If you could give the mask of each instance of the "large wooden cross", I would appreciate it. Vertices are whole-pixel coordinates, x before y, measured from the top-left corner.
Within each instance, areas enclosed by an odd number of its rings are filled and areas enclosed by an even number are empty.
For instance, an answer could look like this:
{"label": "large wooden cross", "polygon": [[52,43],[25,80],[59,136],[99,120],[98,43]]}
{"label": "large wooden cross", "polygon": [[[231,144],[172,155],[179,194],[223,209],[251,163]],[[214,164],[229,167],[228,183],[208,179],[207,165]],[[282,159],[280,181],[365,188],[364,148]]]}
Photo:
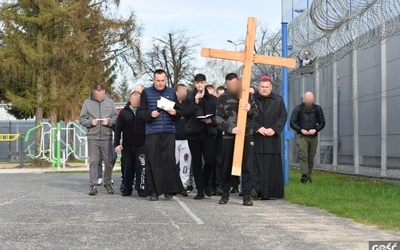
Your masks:
{"label": "large wooden cross", "polygon": [[245,132],[247,117],[247,112],[240,107],[249,102],[249,90],[251,82],[252,68],[253,64],[262,64],[286,67],[295,68],[296,64],[295,59],[291,59],[285,58],[254,54],[254,50],[257,18],[249,17],[248,20],[245,48],[245,52],[235,52],[206,48],[202,48],[201,52],[201,56],[205,57],[237,61],[243,62],[242,84],[241,97],[239,101],[239,105],[237,127],[241,129],[243,133],[235,136],[234,153],[233,158],[232,175],[239,176],[241,175],[241,171],[245,136],[244,130]]}

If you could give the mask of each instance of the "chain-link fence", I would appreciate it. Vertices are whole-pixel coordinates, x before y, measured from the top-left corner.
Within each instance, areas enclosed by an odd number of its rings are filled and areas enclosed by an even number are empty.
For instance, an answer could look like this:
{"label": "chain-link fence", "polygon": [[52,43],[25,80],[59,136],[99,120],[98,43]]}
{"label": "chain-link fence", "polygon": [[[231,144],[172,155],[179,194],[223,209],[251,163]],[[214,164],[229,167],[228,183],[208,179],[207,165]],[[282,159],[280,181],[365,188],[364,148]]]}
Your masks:
{"label": "chain-link fence", "polygon": [[[290,88],[290,110],[302,102],[302,96],[307,90],[315,93],[317,103],[321,105],[324,111],[327,125],[320,135],[319,152],[317,156],[317,165],[321,168],[337,171],[380,176],[392,176],[397,177],[400,169],[400,148],[398,143],[400,139],[400,45],[400,35],[387,39],[369,48],[352,50],[346,55],[336,60],[334,54],[327,56],[332,59],[329,64],[324,60],[324,65],[318,68],[314,74],[301,76],[299,70],[291,71],[289,80]],[[298,163],[295,142],[291,142],[292,163]]]}

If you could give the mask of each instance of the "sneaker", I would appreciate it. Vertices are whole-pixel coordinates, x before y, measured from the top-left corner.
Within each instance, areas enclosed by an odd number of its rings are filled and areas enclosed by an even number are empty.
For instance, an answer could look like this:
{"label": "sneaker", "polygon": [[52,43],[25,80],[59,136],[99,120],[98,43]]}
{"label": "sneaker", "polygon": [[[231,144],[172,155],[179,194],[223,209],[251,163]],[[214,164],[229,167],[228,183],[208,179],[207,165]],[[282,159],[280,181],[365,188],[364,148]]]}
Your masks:
{"label": "sneaker", "polygon": [[158,197],[155,193],[153,194],[149,197],[149,201],[158,201]]}
{"label": "sneaker", "polygon": [[251,201],[251,197],[248,195],[247,195],[243,197],[243,205],[246,206],[253,206],[253,202]]}
{"label": "sneaker", "polygon": [[191,185],[187,187],[187,193],[189,193],[193,192],[193,188],[194,189],[192,185]]}
{"label": "sneaker", "polygon": [[306,184],[308,180],[308,175],[307,174],[303,174],[301,179],[301,183],[304,184]]}
{"label": "sneaker", "polygon": [[184,197],[188,197],[188,192],[185,188],[179,195]]}
{"label": "sneaker", "polygon": [[103,181],[103,179],[102,178],[98,178],[97,186],[98,186],[102,185]]}
{"label": "sneaker", "polygon": [[219,200],[219,204],[224,205],[228,203],[229,199],[229,193],[224,193],[221,197],[220,202]]}
{"label": "sneaker", "polygon": [[145,191],[146,190],[139,189],[137,192],[139,197],[147,197],[147,195]]}
{"label": "sneaker", "polygon": [[239,197],[242,197],[243,195],[243,191],[242,187],[240,187],[239,192]]}
{"label": "sneaker", "polygon": [[93,196],[98,194],[98,191],[96,186],[95,185],[91,185],[93,186],[90,186],[90,190],[89,195]]}
{"label": "sneaker", "polygon": [[111,184],[114,185],[114,182],[112,178],[111,180]]}
{"label": "sneaker", "polygon": [[120,192],[123,193],[125,189],[125,188],[124,184],[121,184],[120,187]]}
{"label": "sneaker", "polygon": [[104,185],[104,187],[105,187],[108,194],[114,194],[114,191],[111,185],[107,184],[109,185]]}

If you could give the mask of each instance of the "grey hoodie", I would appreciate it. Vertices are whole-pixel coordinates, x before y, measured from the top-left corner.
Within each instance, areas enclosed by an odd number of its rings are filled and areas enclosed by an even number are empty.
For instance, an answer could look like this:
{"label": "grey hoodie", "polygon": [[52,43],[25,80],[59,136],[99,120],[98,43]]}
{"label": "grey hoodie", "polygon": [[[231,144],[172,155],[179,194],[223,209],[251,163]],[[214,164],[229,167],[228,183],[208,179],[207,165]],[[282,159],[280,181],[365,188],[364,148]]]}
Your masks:
{"label": "grey hoodie", "polygon": [[[92,98],[92,94],[87,100],[84,101],[81,109],[79,121],[81,125],[87,128],[87,135],[88,139],[101,140],[108,140],[112,139],[112,131],[116,121],[117,116],[115,104],[111,99],[106,96],[102,101],[98,101]],[[96,126],[91,125],[94,119],[102,119],[104,118],[108,118],[108,126],[103,126],[100,120]]]}

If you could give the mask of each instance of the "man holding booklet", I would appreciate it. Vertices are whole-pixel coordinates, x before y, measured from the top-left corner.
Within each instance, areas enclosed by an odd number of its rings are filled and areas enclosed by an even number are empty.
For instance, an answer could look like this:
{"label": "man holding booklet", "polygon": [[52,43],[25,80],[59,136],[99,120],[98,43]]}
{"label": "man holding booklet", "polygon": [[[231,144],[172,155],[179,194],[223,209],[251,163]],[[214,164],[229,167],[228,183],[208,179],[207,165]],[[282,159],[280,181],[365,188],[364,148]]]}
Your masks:
{"label": "man holding booklet", "polygon": [[[197,74],[194,79],[194,91],[187,94],[187,96],[185,101],[186,107],[183,112],[183,116],[187,120],[186,131],[188,138],[189,146],[192,157],[193,174],[198,193],[194,198],[197,199],[202,199],[206,196],[211,197],[212,193],[209,184],[210,177],[215,165],[215,150],[217,130],[217,124],[215,118],[217,98],[209,93],[205,87],[206,85],[206,77],[202,74]],[[203,158],[205,163],[204,168],[203,167]]]}
{"label": "man holding booklet", "polygon": [[141,93],[140,102],[140,107],[138,110],[138,115],[141,120],[145,122],[146,126],[146,140],[147,158],[145,175],[147,192],[150,201],[157,201],[160,195],[164,194],[165,199],[170,199],[175,195],[183,192],[183,187],[175,161],[175,122],[181,118],[181,109],[174,89],[166,86],[166,80],[167,76],[164,70],[159,69],[154,72],[153,86],[147,88]]}

